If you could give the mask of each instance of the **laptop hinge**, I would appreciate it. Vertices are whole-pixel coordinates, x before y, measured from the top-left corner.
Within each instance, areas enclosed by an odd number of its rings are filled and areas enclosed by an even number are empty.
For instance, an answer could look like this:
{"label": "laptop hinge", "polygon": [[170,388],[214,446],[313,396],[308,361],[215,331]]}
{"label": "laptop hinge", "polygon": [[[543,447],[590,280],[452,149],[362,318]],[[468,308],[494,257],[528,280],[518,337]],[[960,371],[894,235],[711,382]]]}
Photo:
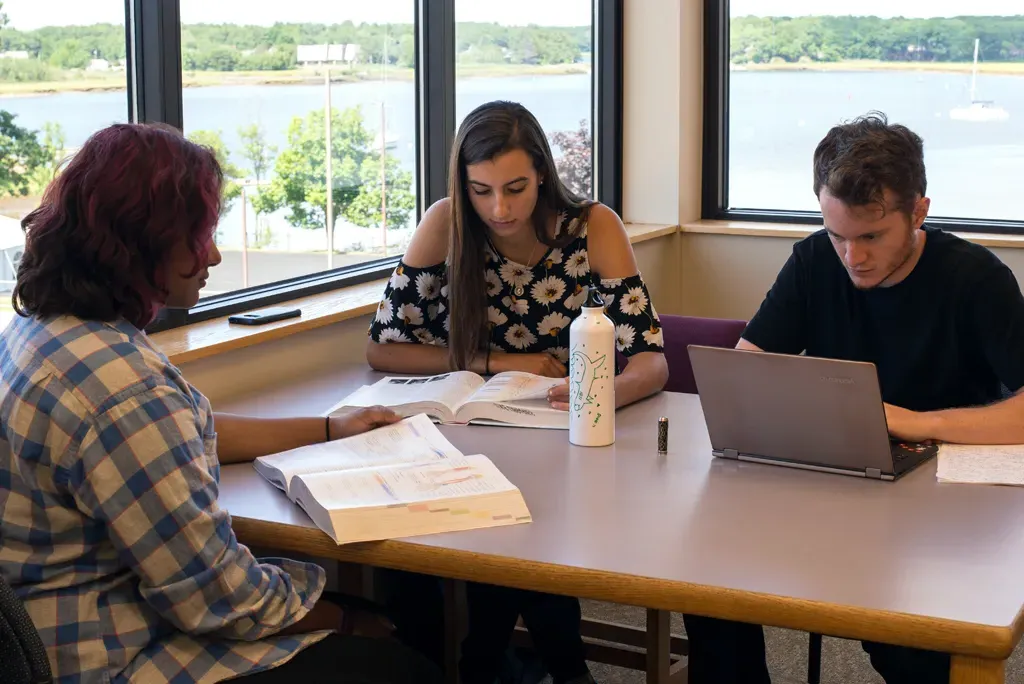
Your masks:
{"label": "laptop hinge", "polygon": [[865,473],[866,477],[870,479],[881,479],[882,474],[880,469],[872,468],[866,468]]}
{"label": "laptop hinge", "polygon": [[724,449],[722,455],[723,458],[738,460],[738,454],[737,450],[733,449]]}

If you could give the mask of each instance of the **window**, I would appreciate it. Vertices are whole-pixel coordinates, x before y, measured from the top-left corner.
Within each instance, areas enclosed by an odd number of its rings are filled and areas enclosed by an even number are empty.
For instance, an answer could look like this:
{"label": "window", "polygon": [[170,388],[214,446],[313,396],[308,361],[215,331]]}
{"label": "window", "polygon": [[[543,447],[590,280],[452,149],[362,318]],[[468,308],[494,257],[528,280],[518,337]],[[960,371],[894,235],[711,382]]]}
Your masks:
{"label": "window", "polygon": [[548,136],[561,178],[571,190],[585,197],[595,197],[593,151],[594,110],[593,103],[594,51],[593,44],[594,4],[591,0],[526,0],[514,5],[476,0],[455,0],[456,42],[456,127],[475,106],[499,99],[519,102],[535,115]]}
{"label": "window", "polygon": [[38,205],[41,195],[62,161],[74,153],[93,132],[110,124],[128,120],[126,61],[125,6],[124,0],[95,0],[87,4],[76,0],[6,0],[0,4],[0,326],[5,326],[14,313],[9,300],[25,239],[19,221]]}
{"label": "window", "polygon": [[246,0],[180,0],[184,132],[189,138],[215,148],[228,178],[217,238],[224,260],[211,274],[206,297],[402,254],[417,220],[414,0],[391,0],[369,3],[325,3],[313,0],[293,0],[287,3]]}
{"label": "window", "polygon": [[892,120],[906,125],[924,138],[931,212],[938,220],[962,229],[1024,231],[1024,207],[1012,200],[1024,172],[1024,18],[1019,0],[929,3],[912,0],[826,4],[800,0],[737,0],[709,3],[707,99],[704,216],[711,218],[758,218],[815,221],[818,208],[812,189],[811,159],[815,146],[831,126],[875,109],[883,112]]}

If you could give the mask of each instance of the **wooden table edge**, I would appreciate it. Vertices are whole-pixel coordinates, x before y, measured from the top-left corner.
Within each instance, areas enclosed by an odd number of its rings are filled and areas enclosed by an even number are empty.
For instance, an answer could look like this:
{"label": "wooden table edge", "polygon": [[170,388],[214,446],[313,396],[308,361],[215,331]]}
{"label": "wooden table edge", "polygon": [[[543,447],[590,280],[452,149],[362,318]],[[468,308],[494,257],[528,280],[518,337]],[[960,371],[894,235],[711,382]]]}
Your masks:
{"label": "wooden table edge", "polygon": [[1024,607],[1011,625],[1000,627],[847,606],[638,576],[626,576],[602,571],[516,559],[395,540],[338,546],[330,537],[318,529],[232,516],[232,526],[242,543],[385,568],[424,573],[451,579],[481,582],[628,605],[709,616],[799,630],[852,639],[875,641],[985,659],[1004,660],[1010,656],[1024,629]]}

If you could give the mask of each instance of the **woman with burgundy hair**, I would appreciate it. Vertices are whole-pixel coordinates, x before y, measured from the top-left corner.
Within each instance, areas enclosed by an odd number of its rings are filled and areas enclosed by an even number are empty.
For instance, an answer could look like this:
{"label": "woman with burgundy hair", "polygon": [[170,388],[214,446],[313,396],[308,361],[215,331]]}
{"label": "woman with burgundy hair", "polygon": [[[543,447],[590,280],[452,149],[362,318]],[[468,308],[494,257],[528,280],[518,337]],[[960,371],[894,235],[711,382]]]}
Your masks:
{"label": "woman with burgundy hair", "polygon": [[214,241],[223,176],[212,152],[159,125],[117,124],[94,134],[49,186],[39,207],[25,218],[26,246],[12,300],[18,315],[0,337],[0,575],[19,595],[44,643],[53,677],[60,682],[214,682],[242,676],[249,682],[436,682],[440,675],[429,661],[389,639],[391,626],[375,613],[322,599],[325,571],[314,564],[284,559],[257,559],[233,534],[228,513],[217,504],[219,464],[249,461],[258,456],[357,433],[398,419],[392,412],[375,407],[344,418],[257,419],[213,413],[209,403],[147,338],[143,330],[161,307],[192,307],[220,255]]}

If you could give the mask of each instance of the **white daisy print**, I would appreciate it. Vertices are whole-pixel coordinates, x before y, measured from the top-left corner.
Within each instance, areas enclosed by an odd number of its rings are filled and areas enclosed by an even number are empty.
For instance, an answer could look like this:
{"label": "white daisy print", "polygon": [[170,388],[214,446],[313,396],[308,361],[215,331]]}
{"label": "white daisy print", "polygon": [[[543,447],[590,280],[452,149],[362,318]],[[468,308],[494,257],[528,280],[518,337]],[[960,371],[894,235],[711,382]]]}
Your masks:
{"label": "white daisy print", "polygon": [[394,316],[394,312],[390,300],[383,300],[379,303],[375,317],[376,322],[386,325],[391,322]]}
{"label": "white daisy print", "polygon": [[416,285],[417,291],[421,299],[432,300],[439,296],[440,288],[440,280],[436,275],[425,272],[417,276],[416,281]]}
{"label": "white daisy print", "polygon": [[534,300],[543,305],[549,306],[560,299],[563,295],[566,289],[565,282],[560,278],[553,276],[548,276],[535,283],[531,290],[531,294]]}
{"label": "white daisy print", "polygon": [[548,353],[556,358],[563,363],[567,363],[569,359],[569,349],[565,347],[555,347],[548,350]]}
{"label": "white daisy print", "polygon": [[405,275],[403,266],[398,266],[393,273],[390,279],[390,285],[395,290],[402,290],[409,284],[410,280],[409,276]]}
{"label": "white daisy print", "polygon": [[500,267],[499,271],[501,279],[513,287],[526,287],[533,280],[533,275],[531,271],[520,265],[511,263],[505,263]]}
{"label": "white daisy print", "polygon": [[545,267],[548,271],[555,265],[561,264],[563,259],[562,249],[554,248],[549,253],[544,260]]}
{"label": "white daisy print", "polygon": [[427,314],[428,320],[432,321],[436,320],[437,317],[443,308],[443,304],[439,303],[437,304],[432,304],[428,305],[427,310]]}
{"label": "white daisy print", "polygon": [[379,337],[380,343],[405,343],[410,341],[408,337],[400,330],[388,327],[382,330]]}
{"label": "white daisy print", "polygon": [[579,249],[568,257],[565,267],[566,273],[572,277],[578,279],[589,273],[589,261],[586,249]]}
{"label": "white daisy print", "polygon": [[577,284],[574,291],[565,299],[564,304],[568,310],[579,310],[586,301],[587,291],[582,285]]}
{"label": "white daisy print", "polygon": [[561,235],[567,216],[565,212],[559,212],[556,217],[555,224],[555,237]]}
{"label": "white daisy print", "polygon": [[543,336],[549,335],[555,337],[559,335],[561,331],[570,325],[571,321],[568,317],[560,313],[550,313],[543,318],[539,324],[538,329],[538,333]]}
{"label": "white daisy print", "polygon": [[659,327],[657,328],[653,327],[643,333],[643,337],[646,343],[653,346],[664,347],[663,336],[663,330]]}
{"label": "white daisy print", "polygon": [[445,331],[450,333],[450,317],[446,317],[443,322],[443,327]]}
{"label": "white daisy print", "polygon": [[416,340],[422,344],[434,344],[436,338],[427,328],[418,328],[413,331],[413,335],[416,339]]}
{"label": "white daisy print", "polygon": [[647,307],[648,301],[647,297],[642,287],[635,287],[629,289],[627,293],[620,298],[620,309],[624,314],[631,315],[639,315],[643,313]]}
{"label": "white daisy print", "polygon": [[501,291],[502,285],[501,280],[497,273],[492,269],[487,269],[485,272],[485,280],[487,291],[487,296],[492,297],[496,295]]}
{"label": "white daisy print", "polygon": [[488,306],[488,323],[493,327],[504,325],[508,320],[507,316],[494,306]]}
{"label": "white daisy print", "polygon": [[528,312],[529,305],[527,298],[517,298],[514,296],[507,296],[502,299],[503,305],[512,312],[520,316],[525,316]]}
{"label": "white daisy print", "polygon": [[623,352],[628,350],[632,345],[636,336],[636,332],[633,326],[628,324],[621,324],[615,327],[616,349]]}
{"label": "white daisy print", "polygon": [[536,343],[537,339],[535,335],[523,324],[515,324],[509,328],[505,335],[505,339],[508,344],[517,349],[524,349]]}
{"label": "white daisy print", "polygon": [[505,348],[498,344],[493,342],[489,343],[489,347],[492,351],[503,352],[505,351]]}
{"label": "white daisy print", "polygon": [[442,286],[440,290],[440,293],[441,297],[447,299],[448,295],[448,286],[447,284],[443,286]]}
{"label": "white daisy print", "polygon": [[601,295],[604,306],[606,312],[611,311],[615,301],[616,297],[613,293],[601,293]]}
{"label": "white daisy print", "polygon": [[398,308],[398,317],[405,322],[406,325],[422,325],[424,321],[422,310],[418,307],[412,304],[404,304]]}
{"label": "white daisy print", "polygon": [[619,287],[623,282],[624,278],[614,278],[612,279],[604,279],[600,280],[602,288],[612,290]]}

